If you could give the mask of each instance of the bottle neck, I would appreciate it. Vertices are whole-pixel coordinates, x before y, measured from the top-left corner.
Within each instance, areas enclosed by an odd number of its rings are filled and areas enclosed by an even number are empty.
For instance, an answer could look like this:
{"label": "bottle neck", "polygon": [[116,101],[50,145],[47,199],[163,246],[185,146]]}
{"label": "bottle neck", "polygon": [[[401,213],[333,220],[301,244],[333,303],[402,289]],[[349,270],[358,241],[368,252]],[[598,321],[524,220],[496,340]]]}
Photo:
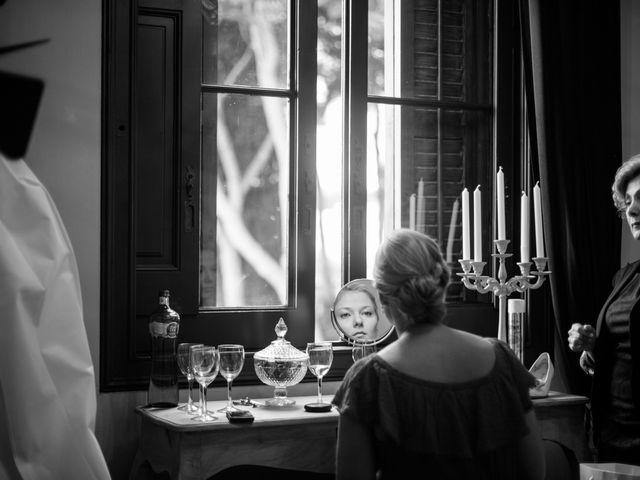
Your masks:
{"label": "bottle neck", "polygon": [[169,297],[165,296],[160,296],[159,299],[159,305],[162,305],[169,306]]}

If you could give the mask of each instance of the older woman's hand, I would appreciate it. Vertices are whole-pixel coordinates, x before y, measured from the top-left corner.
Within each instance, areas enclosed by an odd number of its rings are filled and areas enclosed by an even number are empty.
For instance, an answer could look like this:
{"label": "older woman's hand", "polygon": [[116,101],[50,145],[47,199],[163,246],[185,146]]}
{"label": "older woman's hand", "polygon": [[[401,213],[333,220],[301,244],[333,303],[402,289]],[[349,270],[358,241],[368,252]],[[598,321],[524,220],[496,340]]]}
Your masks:
{"label": "older woman's hand", "polygon": [[584,325],[578,323],[574,323],[568,333],[568,343],[571,350],[575,352],[591,352],[593,349],[595,341],[595,329],[589,324]]}

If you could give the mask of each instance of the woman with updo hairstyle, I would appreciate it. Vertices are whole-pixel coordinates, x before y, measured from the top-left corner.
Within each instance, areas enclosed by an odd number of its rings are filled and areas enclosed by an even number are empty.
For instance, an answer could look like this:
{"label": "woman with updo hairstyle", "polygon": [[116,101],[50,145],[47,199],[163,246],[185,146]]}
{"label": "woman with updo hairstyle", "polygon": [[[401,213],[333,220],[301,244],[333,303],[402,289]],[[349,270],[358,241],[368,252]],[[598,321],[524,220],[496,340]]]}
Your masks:
{"label": "woman with updo hairstyle", "polygon": [[374,274],[375,284],[384,307],[393,314],[396,328],[401,331],[414,324],[435,324],[440,323],[446,312],[445,298],[450,276],[449,269],[440,252],[438,245],[427,236],[410,234],[411,230],[390,236],[377,253]]}
{"label": "woman with updo hairstyle", "polygon": [[429,479],[544,479],[545,466],[542,444],[528,389],[535,385],[535,380],[504,342],[457,330],[446,325],[446,291],[450,278],[450,272],[438,245],[431,237],[410,229],[398,229],[390,234],[378,249],[374,269],[374,280],[386,315],[397,330],[398,338],[376,353],[356,361],[348,370],[332,401],[340,413],[338,432],[336,479],[379,479],[419,477]]}

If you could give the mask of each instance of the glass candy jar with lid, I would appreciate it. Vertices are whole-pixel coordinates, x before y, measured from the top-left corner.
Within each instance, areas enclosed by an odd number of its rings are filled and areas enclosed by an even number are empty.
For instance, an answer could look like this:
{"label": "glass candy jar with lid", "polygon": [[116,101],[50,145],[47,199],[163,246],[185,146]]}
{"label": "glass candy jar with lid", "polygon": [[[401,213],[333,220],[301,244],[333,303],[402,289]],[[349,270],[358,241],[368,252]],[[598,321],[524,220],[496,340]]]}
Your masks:
{"label": "glass candy jar with lid", "polygon": [[268,346],[254,355],[254,366],[257,376],[263,383],[275,387],[273,398],[269,399],[265,402],[267,406],[284,407],[295,404],[295,400],[287,397],[287,387],[298,384],[305,376],[308,365],[308,355],[292,346],[284,337],[288,329],[283,319],[280,318],[275,328],[277,338]]}

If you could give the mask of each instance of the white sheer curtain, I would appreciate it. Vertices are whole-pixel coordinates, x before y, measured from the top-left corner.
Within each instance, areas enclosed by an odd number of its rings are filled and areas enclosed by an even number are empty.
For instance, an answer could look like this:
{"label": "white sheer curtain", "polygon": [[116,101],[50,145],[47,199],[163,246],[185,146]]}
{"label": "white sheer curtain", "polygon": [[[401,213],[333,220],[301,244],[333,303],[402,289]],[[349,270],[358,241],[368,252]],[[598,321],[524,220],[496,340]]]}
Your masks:
{"label": "white sheer curtain", "polygon": [[45,479],[110,479],[104,458],[94,434],[96,403],[94,371],[83,319],[81,290],[75,256],[64,226],[51,197],[23,160],[8,160],[0,153],[0,478]]}

